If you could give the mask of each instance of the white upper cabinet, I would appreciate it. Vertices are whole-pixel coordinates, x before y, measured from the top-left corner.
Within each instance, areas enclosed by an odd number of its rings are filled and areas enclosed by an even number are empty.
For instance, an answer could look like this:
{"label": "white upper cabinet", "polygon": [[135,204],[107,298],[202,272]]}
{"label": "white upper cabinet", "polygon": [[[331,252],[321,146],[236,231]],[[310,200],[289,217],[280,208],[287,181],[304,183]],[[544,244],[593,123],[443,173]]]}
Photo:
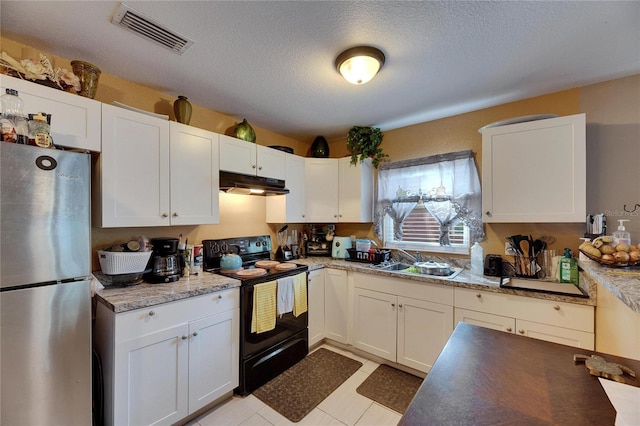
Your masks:
{"label": "white upper cabinet", "polygon": [[1,74],[0,79],[1,94],[5,94],[7,87],[19,91],[19,96],[24,102],[23,110],[24,114],[43,112],[51,114],[51,133],[54,144],[63,147],[93,151],[97,152],[101,151],[101,103],[95,100],[8,76]]}
{"label": "white upper cabinet", "polygon": [[358,223],[371,222],[373,209],[373,167],[370,160],[354,165],[350,164],[350,156],[338,159],[326,158],[306,158],[306,222],[317,223],[345,222]]}
{"label": "white upper cabinet", "polygon": [[294,223],[305,222],[306,199],[305,188],[305,158],[293,154],[285,153],[285,179],[286,187],[289,191],[287,195],[268,196],[266,200],[266,219],[267,223]]}
{"label": "white upper cabinet", "polygon": [[482,135],[482,191],[483,221],[500,223],[583,222],[586,215],[586,122],[585,113],[569,116],[521,123],[485,129]]}
{"label": "white upper cabinet", "polygon": [[339,164],[337,159],[325,158],[305,158],[305,185],[307,197],[306,198],[306,222],[315,223],[332,223],[338,221],[338,212]]}
{"label": "white upper cabinet", "polygon": [[117,107],[103,105],[103,150],[98,162],[94,182],[94,224],[104,227],[127,227],[214,224],[219,222],[218,193],[219,188],[218,151],[218,135],[214,133]]}
{"label": "white upper cabinet", "polygon": [[368,222],[372,222],[373,210],[373,166],[370,158],[356,165],[350,163],[351,157],[339,158],[339,198],[338,202],[339,214],[338,222],[352,222],[357,223]]}
{"label": "white upper cabinet", "polygon": [[169,173],[169,121],[110,105],[103,105],[102,113],[103,119],[102,133],[103,147],[96,172],[98,176],[94,181],[100,185],[93,191],[94,197],[99,196],[99,208],[94,207],[95,220],[101,227],[165,226],[170,224]]}
{"label": "white upper cabinet", "polygon": [[220,141],[219,154],[220,152],[220,170],[249,175],[254,175],[285,180],[285,152],[252,143],[226,135],[219,135]]}
{"label": "white upper cabinet", "polygon": [[170,189],[171,225],[184,225],[215,224],[219,223],[219,159],[218,134],[175,122],[170,122]]}

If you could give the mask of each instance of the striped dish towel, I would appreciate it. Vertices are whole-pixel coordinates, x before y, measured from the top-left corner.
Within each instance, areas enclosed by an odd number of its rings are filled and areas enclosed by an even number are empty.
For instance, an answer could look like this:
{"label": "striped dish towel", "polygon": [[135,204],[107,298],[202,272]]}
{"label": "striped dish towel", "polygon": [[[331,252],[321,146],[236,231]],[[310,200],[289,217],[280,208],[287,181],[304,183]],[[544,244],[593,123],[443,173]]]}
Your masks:
{"label": "striped dish towel", "polygon": [[296,317],[307,311],[308,307],[307,300],[307,280],[306,273],[300,273],[294,277],[294,300],[293,315]]}
{"label": "striped dish towel", "polygon": [[272,330],[275,328],[276,322],[276,297],[277,281],[272,281],[261,284],[256,284],[254,287],[253,298],[253,308],[252,315],[251,332],[260,333]]}

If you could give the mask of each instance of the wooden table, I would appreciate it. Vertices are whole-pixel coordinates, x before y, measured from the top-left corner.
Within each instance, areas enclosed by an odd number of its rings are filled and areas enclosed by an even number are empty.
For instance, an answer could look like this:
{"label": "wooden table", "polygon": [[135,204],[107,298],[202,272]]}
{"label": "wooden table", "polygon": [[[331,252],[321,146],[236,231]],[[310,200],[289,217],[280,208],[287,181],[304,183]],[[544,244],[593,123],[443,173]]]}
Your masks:
{"label": "wooden table", "polygon": [[[574,364],[573,354],[593,355],[594,352],[467,324],[459,323],[398,425],[550,425],[614,425],[616,413],[597,378],[590,375],[584,363]],[[625,365],[640,374],[640,362],[601,353],[610,362],[616,362]],[[640,380],[624,375],[625,379],[640,387]]]}

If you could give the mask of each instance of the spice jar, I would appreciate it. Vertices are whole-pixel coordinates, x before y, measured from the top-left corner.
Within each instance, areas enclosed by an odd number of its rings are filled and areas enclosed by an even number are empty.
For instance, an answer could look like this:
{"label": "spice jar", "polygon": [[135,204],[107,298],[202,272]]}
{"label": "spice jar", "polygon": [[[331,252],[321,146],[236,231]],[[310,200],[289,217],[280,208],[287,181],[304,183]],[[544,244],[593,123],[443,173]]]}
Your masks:
{"label": "spice jar", "polygon": [[29,114],[29,144],[45,148],[54,148],[50,134],[50,125],[51,115],[41,112],[37,114]]}
{"label": "spice jar", "polygon": [[28,144],[28,123],[22,111],[23,105],[22,99],[20,99],[16,90],[7,88],[5,95],[0,96],[0,104],[2,107],[2,112],[0,116],[0,126],[1,130],[0,135],[2,141],[24,144]]}

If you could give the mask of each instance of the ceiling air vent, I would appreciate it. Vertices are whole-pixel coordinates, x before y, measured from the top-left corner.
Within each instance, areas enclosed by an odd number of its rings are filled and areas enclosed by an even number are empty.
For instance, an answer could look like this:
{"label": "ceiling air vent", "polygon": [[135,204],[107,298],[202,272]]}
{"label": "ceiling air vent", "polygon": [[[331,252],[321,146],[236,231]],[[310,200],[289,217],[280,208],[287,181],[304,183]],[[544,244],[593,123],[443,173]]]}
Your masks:
{"label": "ceiling air vent", "polygon": [[123,27],[172,51],[177,54],[181,55],[195,43],[186,37],[174,31],[164,27],[148,17],[133,9],[121,3],[112,20],[112,23]]}

